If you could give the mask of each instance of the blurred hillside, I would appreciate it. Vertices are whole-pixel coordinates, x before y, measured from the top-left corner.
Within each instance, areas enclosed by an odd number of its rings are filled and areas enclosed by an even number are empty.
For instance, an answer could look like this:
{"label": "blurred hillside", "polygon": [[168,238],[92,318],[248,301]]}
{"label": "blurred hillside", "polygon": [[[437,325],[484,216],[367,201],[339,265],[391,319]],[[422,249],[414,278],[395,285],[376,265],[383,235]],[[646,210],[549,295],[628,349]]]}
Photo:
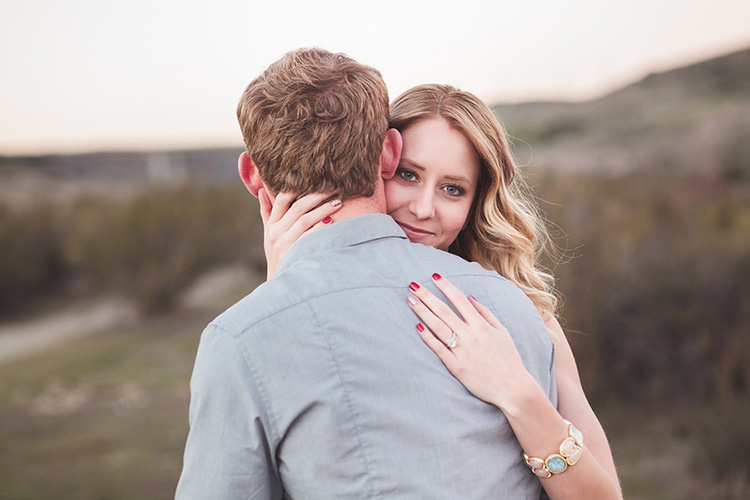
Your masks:
{"label": "blurred hillside", "polygon": [[516,153],[521,163],[537,168],[562,174],[574,172],[609,175],[636,172],[640,174],[694,174],[750,178],[750,49],[687,67],[649,76],[641,81],[594,101],[579,103],[557,103],[545,102],[495,106],[494,110],[505,124],[510,135],[515,138]]}
{"label": "blurred hillside", "polygon": [[133,152],[102,152],[86,154],[12,157],[0,157],[0,202],[13,206],[25,207],[43,201],[70,201],[85,195],[94,195],[123,200],[144,188],[167,185],[177,185],[187,182],[208,186],[226,185],[238,180],[236,165],[242,147],[233,149]]}
{"label": "blurred hillside", "polygon": [[[598,100],[579,103],[544,102],[497,106],[493,107],[513,138],[520,163],[537,170],[559,173],[622,174],[631,172],[646,173],[702,174],[750,178],[750,48],[730,55],[648,77]],[[103,153],[14,157],[0,157],[0,198],[1,202],[25,204],[37,199],[69,199],[84,193],[121,197],[152,184],[172,184],[184,181],[212,185],[236,182],[236,158],[243,148],[239,143],[236,149]]]}

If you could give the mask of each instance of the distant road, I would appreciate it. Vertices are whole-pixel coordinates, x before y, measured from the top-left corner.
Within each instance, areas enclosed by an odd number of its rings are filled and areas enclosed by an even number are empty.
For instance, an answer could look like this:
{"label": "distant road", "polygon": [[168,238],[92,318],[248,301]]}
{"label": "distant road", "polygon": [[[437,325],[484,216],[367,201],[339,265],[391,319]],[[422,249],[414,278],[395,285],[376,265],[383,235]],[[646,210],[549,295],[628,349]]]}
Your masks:
{"label": "distant road", "polygon": [[84,306],[77,306],[39,319],[26,322],[9,324],[0,324],[0,365],[4,362],[44,350],[66,340],[99,332],[134,321],[137,317],[136,307],[126,301],[112,299],[108,299]]}
{"label": "distant road", "polygon": [[[0,324],[0,364],[11,360],[42,351],[69,339],[99,333],[118,327],[135,324],[139,319],[137,308],[130,300],[109,298],[96,302],[76,305],[40,318],[18,323]],[[217,268],[204,274],[181,295],[180,307],[190,309],[207,309],[219,312],[238,300],[263,282],[264,277],[241,263]]]}

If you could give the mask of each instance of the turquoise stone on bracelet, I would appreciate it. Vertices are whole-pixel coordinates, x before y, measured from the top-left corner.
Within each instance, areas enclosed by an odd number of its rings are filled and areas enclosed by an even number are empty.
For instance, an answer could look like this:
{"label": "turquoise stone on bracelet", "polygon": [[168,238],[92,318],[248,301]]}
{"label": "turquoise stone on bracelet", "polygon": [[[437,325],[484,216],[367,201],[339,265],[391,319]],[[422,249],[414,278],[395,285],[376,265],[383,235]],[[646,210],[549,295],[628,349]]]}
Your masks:
{"label": "turquoise stone on bracelet", "polygon": [[562,456],[558,455],[552,455],[547,459],[546,464],[551,473],[556,474],[562,473],[566,469],[568,465],[566,461]]}
{"label": "turquoise stone on bracelet", "polygon": [[536,457],[529,457],[525,452],[523,456],[526,464],[531,470],[533,474],[542,479],[564,472],[569,466],[573,466],[580,460],[583,450],[582,446],[583,442],[583,434],[569,422],[565,421],[568,427],[568,436],[562,442],[559,447],[559,454],[552,454],[546,460]]}

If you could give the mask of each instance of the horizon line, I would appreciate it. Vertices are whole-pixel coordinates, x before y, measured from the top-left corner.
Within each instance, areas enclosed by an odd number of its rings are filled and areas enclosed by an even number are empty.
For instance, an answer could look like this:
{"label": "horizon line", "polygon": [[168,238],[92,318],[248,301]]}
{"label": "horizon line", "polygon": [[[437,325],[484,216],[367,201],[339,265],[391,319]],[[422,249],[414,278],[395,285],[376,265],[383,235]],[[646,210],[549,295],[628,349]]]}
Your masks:
{"label": "horizon line", "polygon": [[[155,153],[189,151],[201,151],[225,149],[245,149],[238,131],[232,134],[206,134],[200,137],[193,136],[153,138],[108,138],[68,141],[58,139],[46,141],[40,140],[20,145],[0,144],[0,158],[24,158],[85,155],[108,153],[112,154],[123,153]],[[733,48],[728,47],[713,55],[706,55],[690,61],[678,61],[664,69],[653,69],[639,72],[638,76],[628,79],[625,83],[614,84],[602,91],[591,91],[581,98],[571,97],[571,91],[559,90],[556,97],[548,92],[540,92],[536,98],[531,94],[527,97],[506,100],[490,99],[486,101],[490,108],[528,104],[584,104],[600,100],[643,81],[650,76],[668,73],[750,50],[750,40]]]}

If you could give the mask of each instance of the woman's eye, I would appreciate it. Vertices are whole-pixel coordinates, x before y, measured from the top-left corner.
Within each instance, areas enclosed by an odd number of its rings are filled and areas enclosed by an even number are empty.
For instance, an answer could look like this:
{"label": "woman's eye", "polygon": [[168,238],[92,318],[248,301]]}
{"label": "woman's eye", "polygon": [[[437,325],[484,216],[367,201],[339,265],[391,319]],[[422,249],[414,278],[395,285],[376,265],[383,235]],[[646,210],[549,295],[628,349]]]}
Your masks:
{"label": "woman's eye", "polygon": [[417,178],[416,174],[413,171],[404,169],[398,169],[397,174],[403,179],[407,181],[415,181]]}
{"label": "woman's eye", "polygon": [[456,197],[461,196],[465,193],[465,190],[459,186],[455,185],[448,185],[443,188],[444,190],[448,195]]}

